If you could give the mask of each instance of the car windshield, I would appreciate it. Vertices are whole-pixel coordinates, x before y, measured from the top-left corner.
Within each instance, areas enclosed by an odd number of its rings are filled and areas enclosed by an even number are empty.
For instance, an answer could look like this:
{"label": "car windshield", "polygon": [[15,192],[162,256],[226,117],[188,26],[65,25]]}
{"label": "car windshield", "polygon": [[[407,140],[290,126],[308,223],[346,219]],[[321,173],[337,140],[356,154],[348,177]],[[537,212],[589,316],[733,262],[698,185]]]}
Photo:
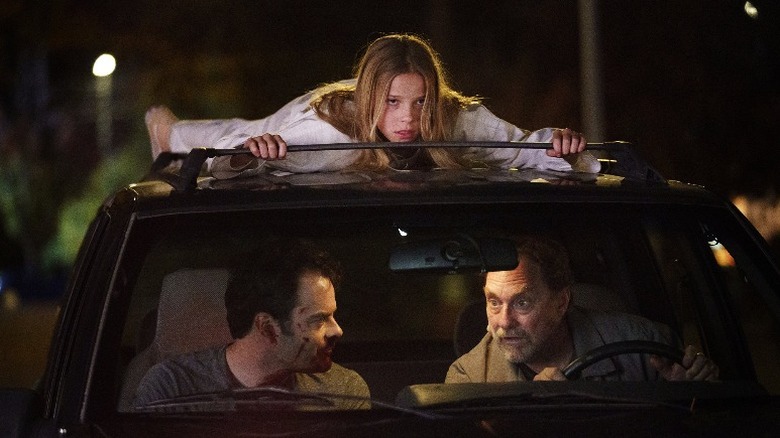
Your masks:
{"label": "car windshield", "polygon": [[[282,405],[308,409],[333,408],[334,394],[303,395],[294,391],[249,391],[253,402],[245,403],[247,393],[188,394],[185,399],[169,399],[136,411],[132,404],[140,381],[152,365],[177,356],[225,345],[232,340],[225,317],[224,293],[236,260],[261,249],[263,242],[282,237],[304,238],[324,248],[342,265],[344,276],[336,291],[337,310],[334,317],[344,332],[332,354],[333,361],[360,374],[369,387],[374,408],[396,404],[474,407],[466,402],[511,397],[513,405],[539,403],[540,397],[527,397],[525,392],[477,392],[468,385],[443,385],[449,367],[459,356],[472,349],[485,334],[485,271],[510,269],[501,264],[515,253],[504,244],[519,236],[547,236],[564,244],[573,271],[572,306],[637,315],[667,325],[681,345],[694,345],[718,363],[723,383],[753,380],[755,372],[768,391],[777,392],[772,376],[752,367],[749,354],[728,335],[729,330],[750,330],[751,325],[739,324],[740,311],[763,293],[761,278],[750,277],[751,268],[739,266],[744,242],[739,242],[720,208],[612,203],[525,203],[508,204],[344,206],[334,208],[299,205],[293,208],[211,212],[205,211],[136,217],[126,239],[113,286],[117,300],[109,305],[105,324],[118,326],[117,335],[106,329],[97,366],[115,379],[117,410],[147,412],[197,404],[207,410],[236,409],[237,403],[224,403],[227,398],[260,410]],[[659,392],[629,390],[630,381],[585,397],[568,397],[570,403],[647,398],[641,395]],[[775,339],[763,340],[748,333],[753,350],[778,353]],[[453,399],[430,399],[437,386],[451,392]],[[707,397],[707,385],[696,386],[694,397]],[[555,395],[567,394],[565,387],[556,386]],[[770,319],[755,324],[778,324]],[[107,350],[119,344],[120,351]]]}

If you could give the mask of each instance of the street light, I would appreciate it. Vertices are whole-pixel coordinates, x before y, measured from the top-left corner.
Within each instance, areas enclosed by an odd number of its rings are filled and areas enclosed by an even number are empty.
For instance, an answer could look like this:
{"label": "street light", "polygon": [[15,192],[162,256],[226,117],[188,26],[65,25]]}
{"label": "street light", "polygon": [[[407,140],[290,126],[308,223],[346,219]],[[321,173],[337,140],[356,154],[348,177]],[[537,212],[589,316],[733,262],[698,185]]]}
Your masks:
{"label": "street light", "polygon": [[112,55],[108,54],[102,54],[94,62],[92,71],[94,76],[99,77],[103,77],[110,76],[115,69],[116,65],[116,60]]}
{"label": "street light", "polygon": [[112,74],[116,67],[116,60],[111,54],[101,54],[95,61],[93,65],[92,72],[96,79],[95,85],[97,105],[96,112],[96,125],[97,141],[101,155],[104,156],[108,151],[111,144],[112,118],[111,105],[112,83]]}
{"label": "street light", "polygon": [[744,10],[747,15],[751,18],[753,19],[757,19],[758,17],[758,10],[753,4],[748,1],[749,2],[745,2],[744,6]]}

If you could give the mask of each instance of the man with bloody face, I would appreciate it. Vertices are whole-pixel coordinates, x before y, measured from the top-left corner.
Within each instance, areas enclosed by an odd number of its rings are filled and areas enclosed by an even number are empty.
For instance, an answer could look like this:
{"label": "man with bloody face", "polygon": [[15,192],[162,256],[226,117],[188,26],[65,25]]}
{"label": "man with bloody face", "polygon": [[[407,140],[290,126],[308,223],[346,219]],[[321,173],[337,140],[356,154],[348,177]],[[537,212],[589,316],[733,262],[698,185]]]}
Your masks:
{"label": "man with bloody face", "polygon": [[332,399],[334,407],[349,409],[370,407],[369,390],[364,380],[355,372],[333,363],[331,357],[335,344],[343,333],[335,318],[336,307],[335,290],[341,276],[339,265],[325,251],[306,241],[285,239],[271,242],[260,251],[246,258],[233,273],[225,295],[228,325],[234,341],[227,345],[183,355],[155,365],[142,380],[137,391],[134,406],[140,407],[154,401],[192,394],[218,392],[234,389],[270,386],[305,392],[345,395]]}

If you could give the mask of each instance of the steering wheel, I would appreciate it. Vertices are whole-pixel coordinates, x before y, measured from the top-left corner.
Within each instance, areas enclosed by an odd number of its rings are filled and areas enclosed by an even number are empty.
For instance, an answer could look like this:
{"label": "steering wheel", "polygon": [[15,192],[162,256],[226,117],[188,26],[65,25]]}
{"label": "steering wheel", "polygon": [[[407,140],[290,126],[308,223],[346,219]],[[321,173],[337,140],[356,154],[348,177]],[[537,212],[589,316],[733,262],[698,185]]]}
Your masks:
{"label": "steering wheel", "polygon": [[631,340],[612,343],[595,348],[583,354],[575,359],[561,370],[564,376],[569,380],[573,380],[579,378],[584,369],[604,359],[624,354],[637,353],[648,353],[671,359],[677,363],[681,363],[684,353],[679,348],[673,347],[663,343],[652,341]]}

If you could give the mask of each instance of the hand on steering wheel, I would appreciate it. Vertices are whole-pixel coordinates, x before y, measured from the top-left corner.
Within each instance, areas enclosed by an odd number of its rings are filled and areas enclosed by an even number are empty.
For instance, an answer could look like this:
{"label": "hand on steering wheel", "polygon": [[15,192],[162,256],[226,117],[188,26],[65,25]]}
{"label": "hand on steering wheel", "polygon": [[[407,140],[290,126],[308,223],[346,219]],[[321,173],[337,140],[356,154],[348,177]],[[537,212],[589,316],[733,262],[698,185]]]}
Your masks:
{"label": "hand on steering wheel", "polygon": [[647,353],[671,359],[675,362],[681,364],[685,353],[677,348],[659,342],[634,340],[635,341],[625,341],[608,344],[591,350],[575,359],[565,367],[561,371],[568,380],[573,380],[579,378],[584,369],[602,360],[619,355],[634,353]]}

